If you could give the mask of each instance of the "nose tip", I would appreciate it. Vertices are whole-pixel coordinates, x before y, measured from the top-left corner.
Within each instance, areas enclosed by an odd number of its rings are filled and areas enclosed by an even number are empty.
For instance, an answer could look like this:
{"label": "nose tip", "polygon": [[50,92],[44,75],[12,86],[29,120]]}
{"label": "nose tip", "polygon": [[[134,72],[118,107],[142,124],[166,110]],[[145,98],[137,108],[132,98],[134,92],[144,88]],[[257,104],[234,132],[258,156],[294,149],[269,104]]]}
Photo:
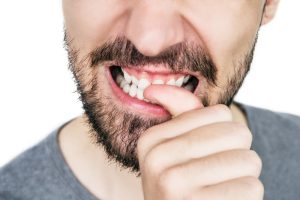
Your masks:
{"label": "nose tip", "polygon": [[128,24],[126,28],[126,37],[133,43],[140,53],[146,56],[156,56],[167,48],[172,46],[183,41],[184,37],[182,23],[180,17],[175,10],[169,9],[171,7],[165,8],[166,5],[162,5],[157,2],[159,4],[152,5],[148,4],[138,5],[133,9],[129,18]]}
{"label": "nose tip", "polygon": [[155,56],[157,55],[169,46],[173,45],[174,44],[178,42],[174,40],[173,41],[168,41],[168,39],[170,40],[167,35],[159,30],[149,30],[145,33],[141,34],[141,36],[136,35],[130,38],[133,43],[135,46],[139,51],[141,53],[146,56]]}

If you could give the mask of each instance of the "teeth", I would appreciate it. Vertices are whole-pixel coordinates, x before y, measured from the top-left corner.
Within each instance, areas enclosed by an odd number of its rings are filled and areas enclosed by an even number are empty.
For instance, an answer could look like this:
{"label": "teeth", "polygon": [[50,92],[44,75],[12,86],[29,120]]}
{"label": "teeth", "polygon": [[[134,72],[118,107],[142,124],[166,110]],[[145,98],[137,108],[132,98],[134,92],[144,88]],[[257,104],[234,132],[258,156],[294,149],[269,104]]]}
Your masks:
{"label": "teeth", "polygon": [[130,89],[130,85],[129,84],[125,84],[124,88],[123,86],[123,90],[125,93],[129,93]]}
{"label": "teeth", "polygon": [[184,77],[180,77],[180,78],[176,80],[176,86],[181,87],[183,85]]}
{"label": "teeth", "polygon": [[124,75],[124,77],[127,83],[130,84],[131,83],[131,79],[132,79],[130,75],[124,70],[123,69],[122,67],[121,69]]}
{"label": "teeth", "polygon": [[[165,83],[164,81],[160,79],[156,79],[151,82],[145,78],[138,80],[138,78],[134,76],[129,74],[124,70],[121,68],[123,72],[124,76],[120,75],[117,76],[116,79],[117,84],[123,89],[124,93],[128,93],[131,97],[135,97],[141,100],[148,102],[147,99],[144,99],[144,90],[152,84],[156,84],[158,85],[165,84],[173,86],[181,87],[188,82],[191,77],[190,75],[182,76],[180,77],[176,80],[173,78],[169,80]],[[189,84],[182,87],[190,91],[194,89],[192,84]]]}
{"label": "teeth", "polygon": [[164,81],[159,79],[157,79],[153,81],[152,84],[158,84],[156,85],[164,84]]}
{"label": "teeth", "polygon": [[189,75],[188,75],[184,77],[183,84],[187,83],[189,80],[191,76]]}
{"label": "teeth", "polygon": [[139,81],[135,76],[131,76],[131,80],[133,84],[138,85]]}
{"label": "teeth", "polygon": [[124,72],[124,77],[127,82],[127,83],[131,83],[132,77],[126,72]]}
{"label": "teeth", "polygon": [[137,89],[138,91],[137,86],[138,85],[132,84],[129,91],[129,95],[132,97],[135,97],[137,93]]}
{"label": "teeth", "polygon": [[123,88],[124,88],[125,85],[128,84],[126,80],[124,79],[123,79],[120,84],[120,87]]}
{"label": "teeth", "polygon": [[125,78],[121,76],[123,75],[118,75],[116,79],[116,81],[120,86],[121,83],[124,79]]}
{"label": "teeth", "polygon": [[166,84],[168,85],[175,86],[176,84],[175,79],[170,79]]}
{"label": "teeth", "polygon": [[148,87],[150,84],[150,82],[146,79],[141,79],[140,81],[139,79],[138,86],[139,89],[144,89]]}
{"label": "teeth", "polygon": [[140,89],[138,89],[137,92],[137,98],[140,100],[144,100],[144,95],[143,97],[144,90]]}

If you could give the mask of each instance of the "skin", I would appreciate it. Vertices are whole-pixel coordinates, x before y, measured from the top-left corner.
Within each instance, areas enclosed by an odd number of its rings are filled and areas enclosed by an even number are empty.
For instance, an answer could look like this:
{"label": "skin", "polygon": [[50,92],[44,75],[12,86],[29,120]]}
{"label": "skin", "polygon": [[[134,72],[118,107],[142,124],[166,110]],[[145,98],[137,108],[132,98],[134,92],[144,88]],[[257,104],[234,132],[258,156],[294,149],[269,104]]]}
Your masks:
{"label": "skin", "polygon": [[[223,105],[215,105],[218,100],[220,89],[225,83],[226,77],[233,75],[235,71],[230,67],[233,60],[243,56],[256,38],[256,34],[261,25],[269,22],[274,16],[279,1],[273,0],[262,1],[258,0],[216,1],[200,1],[196,0],[155,2],[151,1],[92,0],[88,1],[80,0],[75,1],[63,0],[63,4],[66,28],[70,36],[74,39],[72,43],[73,48],[80,49],[79,59],[104,42],[119,35],[123,35],[130,40],[142,54],[149,56],[155,56],[167,48],[182,41],[196,42],[207,49],[218,68],[217,82],[220,88],[207,88],[210,94],[211,106],[203,108],[202,102],[194,95],[181,88],[175,88],[171,86],[151,86],[146,90],[144,95],[147,99],[160,105],[167,109],[172,116],[171,120],[153,127],[144,132],[139,140],[137,150],[141,172],[141,176],[137,177],[125,170],[120,171],[118,167],[108,162],[104,151],[100,148],[92,145],[87,133],[89,129],[85,124],[84,116],[73,121],[63,128],[59,136],[60,145],[67,162],[81,183],[100,199],[117,199],[121,196],[130,199],[247,199],[256,200],[263,199],[263,186],[259,179],[262,164],[258,155],[250,149],[253,136],[247,127],[245,118],[240,110],[234,105],[229,109]],[[185,103],[173,96],[185,96]],[[266,6],[263,13],[265,2]],[[109,89],[104,87],[105,91]]]}

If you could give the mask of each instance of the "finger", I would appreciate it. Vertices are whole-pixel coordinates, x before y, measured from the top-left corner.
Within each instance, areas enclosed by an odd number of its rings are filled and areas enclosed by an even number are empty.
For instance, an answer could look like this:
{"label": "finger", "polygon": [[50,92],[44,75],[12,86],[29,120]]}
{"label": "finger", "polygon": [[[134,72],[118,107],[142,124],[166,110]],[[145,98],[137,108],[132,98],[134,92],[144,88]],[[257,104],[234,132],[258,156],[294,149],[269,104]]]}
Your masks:
{"label": "finger", "polygon": [[172,182],[176,182],[177,187],[181,188],[183,190],[187,191],[195,189],[198,187],[217,184],[225,181],[242,177],[249,176],[258,178],[260,174],[262,165],[261,160],[254,151],[248,150],[229,150],[231,151],[222,152],[198,159],[191,160],[185,163],[180,164],[172,167],[160,173],[163,179],[167,180],[168,184],[172,184]]}
{"label": "finger", "polygon": [[153,147],[162,142],[169,139],[185,133],[190,131],[194,129],[205,125],[214,123],[219,122],[232,121],[232,114],[230,110],[227,106],[223,105],[217,105],[213,106],[194,110],[186,112],[167,122],[154,126],[150,128],[142,134],[138,141],[138,149],[137,147],[140,163],[142,163],[144,157]]}
{"label": "finger", "polygon": [[254,177],[243,177],[235,179],[228,181],[227,181],[214,185],[209,186],[199,189],[193,193],[191,198],[189,199],[202,199],[225,200],[259,200],[263,200],[264,192],[264,187],[260,180]]}
{"label": "finger", "polygon": [[201,103],[199,98],[197,97],[192,93],[187,90],[180,87],[175,86],[163,85],[150,85],[144,92],[144,97],[151,102],[154,103],[158,104],[162,106],[174,117],[184,112],[195,109],[204,107],[202,103]]}
{"label": "finger", "polygon": [[203,157],[225,151],[237,149],[250,149],[251,144],[252,140],[252,135],[250,131],[246,126],[233,122],[220,122],[213,124],[207,125],[194,129],[191,131],[173,138],[168,139],[160,143],[155,145],[146,155],[147,159],[155,161],[156,169],[158,171],[162,171],[168,167],[177,165],[181,163],[187,162],[189,160]]}

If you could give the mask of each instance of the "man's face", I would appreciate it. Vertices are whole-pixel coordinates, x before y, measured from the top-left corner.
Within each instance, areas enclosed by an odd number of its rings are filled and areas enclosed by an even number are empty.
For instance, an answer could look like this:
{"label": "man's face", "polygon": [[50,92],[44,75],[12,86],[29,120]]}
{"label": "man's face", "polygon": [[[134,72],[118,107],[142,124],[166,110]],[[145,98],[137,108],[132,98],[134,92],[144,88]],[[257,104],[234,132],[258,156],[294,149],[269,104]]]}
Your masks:
{"label": "man's face", "polygon": [[[86,114],[99,144],[103,145],[110,158],[135,171],[139,170],[136,152],[136,145],[139,137],[147,128],[170,119],[169,113],[161,107],[144,101],[143,96],[143,89],[150,84],[162,82],[172,84],[176,84],[194,93],[207,106],[221,103],[229,105],[240,86],[250,66],[259,28],[261,23],[265,1],[259,0],[191,0],[178,1],[100,0],[63,0],[66,35],[66,46],[69,54],[70,66],[76,80]],[[184,96],[181,103],[184,104]]]}

